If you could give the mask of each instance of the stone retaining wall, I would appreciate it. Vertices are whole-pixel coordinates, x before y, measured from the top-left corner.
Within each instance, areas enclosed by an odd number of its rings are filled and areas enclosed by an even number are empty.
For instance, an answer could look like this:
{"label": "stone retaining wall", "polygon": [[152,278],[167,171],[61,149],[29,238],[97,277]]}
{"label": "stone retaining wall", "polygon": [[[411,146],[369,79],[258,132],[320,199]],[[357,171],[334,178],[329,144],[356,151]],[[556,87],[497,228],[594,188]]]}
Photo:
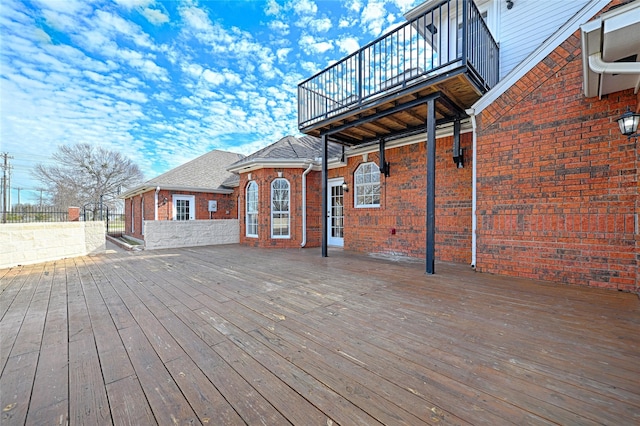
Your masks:
{"label": "stone retaining wall", "polygon": [[215,245],[239,243],[239,224],[237,219],[222,219],[218,220],[201,220],[179,221],[144,221],[145,239],[145,250],[155,249]]}
{"label": "stone retaining wall", "polygon": [[106,243],[105,236],[105,224],[101,222],[49,222],[45,223],[13,223],[0,225],[0,268],[6,268],[21,265],[37,263],[104,252]]}

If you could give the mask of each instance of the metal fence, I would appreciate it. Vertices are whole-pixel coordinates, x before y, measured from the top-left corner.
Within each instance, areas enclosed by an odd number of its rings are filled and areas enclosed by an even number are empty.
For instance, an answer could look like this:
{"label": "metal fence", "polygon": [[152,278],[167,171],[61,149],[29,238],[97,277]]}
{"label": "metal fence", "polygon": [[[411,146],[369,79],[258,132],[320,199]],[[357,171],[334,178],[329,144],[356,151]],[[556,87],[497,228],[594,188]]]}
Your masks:
{"label": "metal fence", "polygon": [[350,108],[384,95],[388,95],[400,90],[409,84],[437,78],[457,67],[465,66],[478,85],[487,91],[497,83],[499,72],[499,49],[479,11],[472,0],[443,0],[418,16],[366,45],[298,85],[298,125],[302,128],[345,111]]}
{"label": "metal fence", "polygon": [[40,207],[36,210],[32,209],[25,209],[18,206],[8,211],[2,211],[2,223],[20,223],[43,222],[65,222],[69,220],[68,211],[61,211],[54,207],[46,208],[48,207]]}
{"label": "metal fence", "polygon": [[105,221],[106,229],[106,233],[111,236],[120,236],[124,233],[125,227],[125,217],[123,208],[111,207],[99,203],[97,204],[88,204],[84,206],[81,215],[81,221]]}

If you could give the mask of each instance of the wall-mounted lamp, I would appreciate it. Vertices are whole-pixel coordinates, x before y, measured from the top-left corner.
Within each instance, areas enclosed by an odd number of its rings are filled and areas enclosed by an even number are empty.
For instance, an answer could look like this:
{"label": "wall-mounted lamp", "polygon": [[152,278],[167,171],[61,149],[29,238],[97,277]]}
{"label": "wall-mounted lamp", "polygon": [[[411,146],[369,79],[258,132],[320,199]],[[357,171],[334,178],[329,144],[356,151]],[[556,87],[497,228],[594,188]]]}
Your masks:
{"label": "wall-mounted lamp", "polygon": [[166,197],[164,197],[161,202],[158,203],[159,206],[163,206],[167,204],[168,200]]}
{"label": "wall-mounted lamp", "polygon": [[509,10],[511,10],[513,8],[514,4],[512,0],[506,0],[507,8]]}
{"label": "wall-mounted lamp", "polygon": [[349,190],[348,184],[345,182],[343,182],[342,186],[343,192],[348,192]]}
{"label": "wall-mounted lamp", "polygon": [[637,132],[640,121],[640,114],[634,113],[627,107],[626,112],[617,120],[621,133],[629,138],[634,137],[640,136]]}

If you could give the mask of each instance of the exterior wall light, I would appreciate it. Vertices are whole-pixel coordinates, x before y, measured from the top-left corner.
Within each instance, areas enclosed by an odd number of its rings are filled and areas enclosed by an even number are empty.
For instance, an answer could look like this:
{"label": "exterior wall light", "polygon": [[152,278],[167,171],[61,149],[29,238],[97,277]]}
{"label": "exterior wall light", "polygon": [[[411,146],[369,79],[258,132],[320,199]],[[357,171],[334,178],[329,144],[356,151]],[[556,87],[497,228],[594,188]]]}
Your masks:
{"label": "exterior wall light", "polygon": [[640,121],[640,114],[631,112],[628,106],[626,112],[617,120],[621,133],[629,138],[634,137],[640,136],[637,132]]}
{"label": "exterior wall light", "polygon": [[348,192],[349,190],[348,184],[345,182],[343,182],[342,187],[342,188],[344,192]]}

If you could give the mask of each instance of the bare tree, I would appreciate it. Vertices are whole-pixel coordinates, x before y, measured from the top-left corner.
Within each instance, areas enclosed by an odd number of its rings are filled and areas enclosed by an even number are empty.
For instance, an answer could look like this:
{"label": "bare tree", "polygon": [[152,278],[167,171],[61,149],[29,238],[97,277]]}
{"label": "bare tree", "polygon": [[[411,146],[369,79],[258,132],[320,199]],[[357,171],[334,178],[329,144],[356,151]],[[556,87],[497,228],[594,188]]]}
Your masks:
{"label": "bare tree", "polygon": [[59,164],[51,166],[40,164],[36,166],[33,172],[34,177],[41,181],[50,196],[50,202],[56,206],[65,209],[72,205],[80,207],[90,203],[97,205],[101,202],[107,205],[115,205],[121,188],[131,187],[142,181],[143,175],[139,167],[130,160],[118,152],[111,151],[84,143],[59,146],[57,150],[52,157]]}

